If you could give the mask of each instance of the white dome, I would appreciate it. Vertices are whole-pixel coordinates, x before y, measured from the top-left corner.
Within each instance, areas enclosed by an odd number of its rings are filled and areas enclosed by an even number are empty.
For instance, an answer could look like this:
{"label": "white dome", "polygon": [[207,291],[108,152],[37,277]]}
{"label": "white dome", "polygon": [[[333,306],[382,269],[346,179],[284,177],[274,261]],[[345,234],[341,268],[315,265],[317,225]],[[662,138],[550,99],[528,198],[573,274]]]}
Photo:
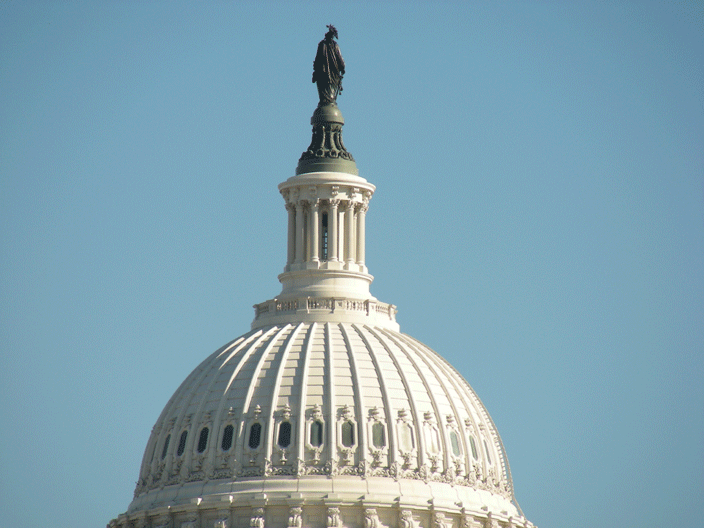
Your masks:
{"label": "white dome", "polygon": [[396,517],[400,508],[421,511],[432,505],[439,511],[479,515],[491,510],[496,517],[520,517],[512,499],[509,470],[499,437],[488,413],[466,381],[435,352],[407,335],[379,327],[342,323],[300,323],[258,328],[224,346],[199,365],[175,393],[160,416],[148,442],[135,495],[127,513],[191,506],[201,497],[200,509],[231,504],[245,517],[252,515],[251,501],[264,500],[268,508],[285,507],[298,498],[310,506],[337,501],[347,505],[361,505],[372,498],[379,516]]}
{"label": "white dome", "polygon": [[288,209],[287,262],[281,275],[282,291],[278,297],[256,305],[251,331],[221,348],[199,365],[172,396],[154,427],[145,452],[134,498],[127,511],[109,524],[115,528],[227,528],[231,527],[360,528],[398,527],[403,528],[511,528],[532,526],[523,516],[514,498],[509,467],[500,437],[486,409],[464,379],[434,351],[400,331],[394,305],[378,301],[368,290],[373,279],[365,264],[365,216],[375,186],[358,176],[352,156],[344,148],[341,137],[342,116],[336,112],[315,110],[312,146],[303,155],[295,175],[278,186]]}

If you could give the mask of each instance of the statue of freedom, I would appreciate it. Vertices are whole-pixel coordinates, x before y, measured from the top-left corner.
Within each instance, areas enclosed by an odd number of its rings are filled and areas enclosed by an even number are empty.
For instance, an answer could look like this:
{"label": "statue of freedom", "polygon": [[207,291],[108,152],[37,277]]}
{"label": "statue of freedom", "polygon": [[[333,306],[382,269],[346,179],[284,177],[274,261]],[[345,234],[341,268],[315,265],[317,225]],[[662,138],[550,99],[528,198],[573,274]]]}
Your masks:
{"label": "statue of freedom", "polygon": [[345,65],[338,45],[332,38],[338,38],[338,33],[335,27],[331,25],[327,25],[328,29],[324,39],[319,43],[316,56],[314,62],[314,69],[312,78],[312,82],[317,83],[317,87],[319,95],[319,106],[330,104],[335,104],[338,93],[342,91],[342,78],[345,72]]}

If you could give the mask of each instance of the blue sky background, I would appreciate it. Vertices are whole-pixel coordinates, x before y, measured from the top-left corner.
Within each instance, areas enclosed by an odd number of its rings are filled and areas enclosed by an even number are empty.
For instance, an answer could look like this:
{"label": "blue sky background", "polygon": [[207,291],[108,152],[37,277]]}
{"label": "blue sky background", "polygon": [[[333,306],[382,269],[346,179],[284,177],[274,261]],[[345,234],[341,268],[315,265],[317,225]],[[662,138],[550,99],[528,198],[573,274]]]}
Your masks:
{"label": "blue sky background", "polygon": [[210,352],[249,329],[254,304],[276,296],[286,256],[286,212],[275,185],[293,175],[299,155],[308,145],[317,92],[310,80],[316,46],[329,23],[336,24],[348,70],[338,103],[346,119],[345,140],[363,176],[378,187],[367,217],[367,264],[375,278],[372,294],[399,307],[400,329],[431,346],[456,366],[482,398],[497,425],[509,455],[518,500],[529,520],[542,527],[700,526],[704,489],[704,5],[700,2],[562,2],[326,3],[22,2],[0,2],[0,398],[0,508],[3,526],[101,527],[128,507],[151,426],[180,382]]}

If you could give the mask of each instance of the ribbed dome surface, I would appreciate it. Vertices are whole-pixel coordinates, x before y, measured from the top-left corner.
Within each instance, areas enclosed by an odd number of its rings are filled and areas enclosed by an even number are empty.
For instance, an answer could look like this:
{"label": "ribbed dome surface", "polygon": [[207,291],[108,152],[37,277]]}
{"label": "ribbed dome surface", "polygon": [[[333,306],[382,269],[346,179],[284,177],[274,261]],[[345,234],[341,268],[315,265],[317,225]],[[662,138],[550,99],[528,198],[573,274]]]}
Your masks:
{"label": "ribbed dome surface", "polygon": [[464,379],[434,351],[400,331],[395,306],[376,299],[369,290],[373,279],[366,266],[366,213],[376,187],[360,176],[342,141],[342,116],[335,104],[315,111],[311,146],[302,156],[295,175],[278,185],[287,210],[287,248],[280,295],[256,305],[252,330],[213,353],[188,376],[167,404],[152,431],[145,452],[134,497],[127,512],[110,522],[110,528],[530,528],[515,500],[509,467],[500,437],[486,409]]}
{"label": "ribbed dome surface", "polygon": [[370,496],[389,505],[399,500],[427,508],[429,503],[480,513],[493,510],[509,517],[518,515],[512,499],[510,474],[500,439],[487,411],[464,379],[439,355],[411,337],[388,329],[348,323],[300,323],[257,328],[217,350],[191,373],[168,402],[153,430],[146,450],[135,495],[127,514],[189,503],[203,496],[203,501],[242,504],[251,515],[251,501],[264,497],[268,505],[283,504],[305,492],[306,504],[328,502],[331,496],[351,505]]}

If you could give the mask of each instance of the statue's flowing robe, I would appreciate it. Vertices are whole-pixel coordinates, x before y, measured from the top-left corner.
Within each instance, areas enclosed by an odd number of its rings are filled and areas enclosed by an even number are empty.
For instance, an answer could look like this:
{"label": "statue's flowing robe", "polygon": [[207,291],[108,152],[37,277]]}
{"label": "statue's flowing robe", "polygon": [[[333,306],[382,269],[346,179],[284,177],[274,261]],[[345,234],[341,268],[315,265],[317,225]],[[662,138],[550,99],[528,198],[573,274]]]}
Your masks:
{"label": "statue's flowing robe", "polygon": [[335,41],[324,39],[319,43],[314,63],[313,82],[317,83],[320,100],[320,104],[324,104],[335,103],[337,95],[342,89],[341,81],[345,71],[345,65],[339,47]]}

